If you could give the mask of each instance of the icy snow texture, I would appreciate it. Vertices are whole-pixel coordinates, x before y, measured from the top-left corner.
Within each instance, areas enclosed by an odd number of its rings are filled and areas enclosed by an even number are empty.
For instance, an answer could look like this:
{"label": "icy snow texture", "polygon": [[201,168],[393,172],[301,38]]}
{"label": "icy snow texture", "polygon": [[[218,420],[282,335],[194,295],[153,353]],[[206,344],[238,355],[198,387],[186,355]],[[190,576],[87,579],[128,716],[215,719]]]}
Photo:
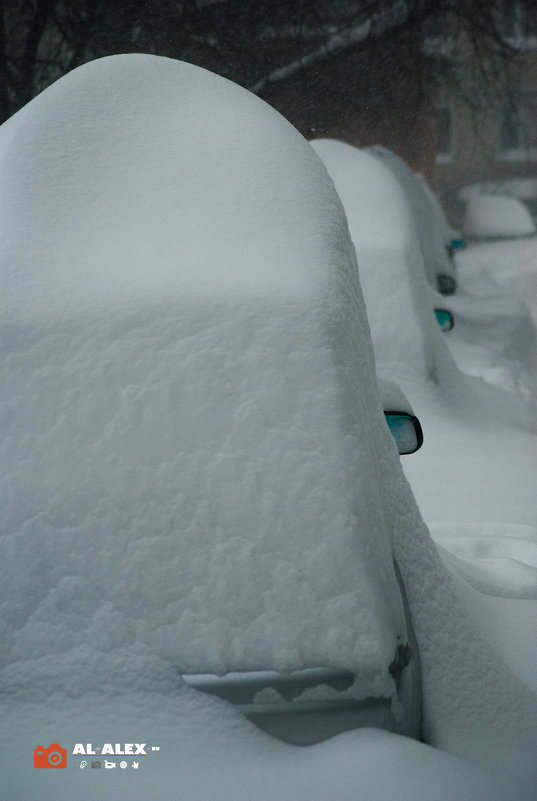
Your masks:
{"label": "icy snow texture", "polygon": [[463,227],[467,236],[484,238],[491,237],[512,237],[528,235],[535,233],[535,225],[528,211],[519,199],[512,197],[497,195],[475,195],[468,199]]}
{"label": "icy snow texture", "polygon": [[[3,306],[2,539],[2,731],[0,745],[6,801],[44,799],[151,797],[166,799],[384,799],[508,797],[472,768],[427,746],[381,733],[356,732],[306,750],[283,745],[256,731],[235,710],[180,686],[176,669],[287,668],[319,663],[363,668],[374,687],[387,683],[383,671],[403,622],[390,558],[395,553],[405,580],[423,663],[426,737],[449,750],[512,770],[509,798],[530,798],[535,709],[532,698],[474,633],[417,511],[379,406],[369,338],[353,252],[339,200],[311,147],[276,113],[244,91],[195,67],[155,57],[124,55],[87,64],[51,87],[2,128],[0,145],[3,192]],[[89,780],[72,762],[65,772],[31,769],[33,747],[62,743],[159,741],[163,752],[155,772],[105,772]]]}

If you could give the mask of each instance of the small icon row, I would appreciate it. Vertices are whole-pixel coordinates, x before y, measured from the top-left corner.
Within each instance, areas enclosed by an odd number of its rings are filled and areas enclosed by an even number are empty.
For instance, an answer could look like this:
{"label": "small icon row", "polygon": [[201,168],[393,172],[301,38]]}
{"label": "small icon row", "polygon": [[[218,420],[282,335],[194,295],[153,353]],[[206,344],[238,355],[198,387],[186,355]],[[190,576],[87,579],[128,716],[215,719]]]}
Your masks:
{"label": "small icon row", "polygon": [[[104,759],[104,769],[116,769],[117,763],[115,762]],[[99,759],[91,762],[91,769],[102,769],[102,763]],[[127,769],[130,765],[124,760],[119,763],[119,767],[122,769]],[[130,766],[134,769],[139,769],[139,761],[133,761]],[[88,763],[86,760],[82,760],[80,764],[80,769],[83,769],[87,767]]]}

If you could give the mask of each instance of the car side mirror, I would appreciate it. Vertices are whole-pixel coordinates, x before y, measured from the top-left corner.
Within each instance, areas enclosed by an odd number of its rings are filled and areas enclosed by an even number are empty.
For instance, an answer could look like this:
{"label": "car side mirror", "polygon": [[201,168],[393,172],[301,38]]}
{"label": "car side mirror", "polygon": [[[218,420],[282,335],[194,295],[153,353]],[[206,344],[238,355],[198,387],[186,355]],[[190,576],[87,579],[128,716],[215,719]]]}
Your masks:
{"label": "car side mirror", "polygon": [[446,332],[452,330],[454,326],[454,316],[449,310],[440,308],[435,308],[434,311],[436,318],[438,324],[442,332]]}
{"label": "car side mirror", "polygon": [[417,417],[407,412],[393,411],[384,411],[386,421],[391,433],[394,438],[398,448],[399,454],[404,455],[413,453],[419,449],[423,443],[423,433],[421,425]]}
{"label": "car side mirror", "polygon": [[457,283],[455,278],[448,274],[444,273],[440,273],[436,275],[436,279],[437,289],[440,294],[445,295],[450,295],[455,293],[457,287]]}

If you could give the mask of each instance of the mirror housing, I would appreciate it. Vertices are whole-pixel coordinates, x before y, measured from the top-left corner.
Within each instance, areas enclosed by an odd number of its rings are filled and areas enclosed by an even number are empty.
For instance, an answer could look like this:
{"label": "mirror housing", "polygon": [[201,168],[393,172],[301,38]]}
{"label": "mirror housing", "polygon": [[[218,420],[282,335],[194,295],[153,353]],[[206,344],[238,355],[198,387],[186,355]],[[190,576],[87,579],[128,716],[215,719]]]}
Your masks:
{"label": "mirror housing", "polygon": [[436,275],[437,290],[440,294],[445,295],[450,295],[456,292],[457,284],[455,277],[445,273],[440,273]]}
{"label": "mirror housing", "polygon": [[452,330],[454,326],[454,318],[453,314],[449,310],[442,308],[435,308],[434,311],[436,318],[438,324],[442,332],[446,332]]}
{"label": "mirror housing", "polygon": [[410,454],[416,452],[423,445],[423,433],[421,425],[418,418],[414,415],[407,412],[395,411],[384,411],[386,422],[395,440],[400,455]]}
{"label": "mirror housing", "polygon": [[464,239],[460,238],[452,238],[446,246],[446,250],[449,258],[454,269],[456,269],[455,256],[456,252],[461,250],[466,247],[466,243]]}

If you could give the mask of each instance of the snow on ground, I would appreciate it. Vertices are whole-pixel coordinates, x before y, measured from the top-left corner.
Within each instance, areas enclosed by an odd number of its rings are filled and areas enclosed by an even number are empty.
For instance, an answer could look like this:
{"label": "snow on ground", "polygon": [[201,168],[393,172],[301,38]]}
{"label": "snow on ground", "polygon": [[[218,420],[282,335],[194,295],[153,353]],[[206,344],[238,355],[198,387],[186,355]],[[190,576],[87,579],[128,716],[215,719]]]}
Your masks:
{"label": "snow on ground", "polygon": [[[84,65],[44,92],[0,130],[0,174],[3,185],[3,365],[1,585],[2,801],[145,800],[392,799],[528,799],[534,796],[537,702],[527,687],[502,663],[473,626],[417,510],[379,404],[370,339],[353,251],[339,199],[312,148],[275,112],[245,91],[196,67],[156,57],[131,54]],[[422,662],[425,744],[383,732],[355,731],[305,749],[273,741],[224,703],[194,692],[181,683],[179,671],[308,666],[319,661],[362,670],[369,690],[394,693],[386,668],[396,638],[406,636],[392,558],[396,557],[405,583]],[[39,745],[105,742],[155,744],[141,765],[97,771],[70,756],[65,771],[32,768],[33,750]]]}
{"label": "snow on ground", "polygon": [[[131,758],[126,769],[104,769],[91,770],[91,756],[86,767],[81,769],[82,758],[71,759],[66,770],[33,770],[27,755],[10,751],[11,768],[3,777],[3,800],[71,801],[75,799],[144,801],[158,797],[159,801],[258,801],[311,801],[315,799],[345,801],[414,801],[425,796],[434,801],[458,801],[463,797],[478,801],[500,801],[520,797],[516,778],[506,782],[501,778],[494,779],[466,761],[416,741],[375,729],[356,730],[306,748],[284,744],[257,730],[227,704],[176,686],[169,675],[166,692],[155,693],[148,685],[134,691],[118,687],[112,701],[96,687],[88,688],[83,698],[69,699],[69,717],[59,707],[59,702],[15,704],[15,715],[4,718],[17,741],[24,717],[32,720],[34,727],[32,745],[41,743],[53,731],[48,715],[52,714],[66,742],[80,742],[81,729],[92,743],[124,742],[126,733],[160,749],[139,758],[139,768],[133,771]],[[94,667],[113,671],[120,678],[121,666],[108,662]]]}
{"label": "snow on ground", "polygon": [[[537,470],[537,442],[536,429],[537,387],[537,241],[534,237],[500,242],[471,244],[456,256],[461,290],[450,300],[456,319],[456,326],[445,339],[461,369],[477,378],[481,389],[491,399],[483,409],[483,419],[473,434],[475,444],[465,456],[468,473],[480,476],[480,481],[473,481],[475,495],[462,489],[462,504],[457,507],[452,519],[477,524],[501,522],[507,525],[526,525],[530,533],[537,525],[537,508],[534,501]],[[431,502],[426,513],[430,520],[443,521],[448,519],[448,509],[435,517]],[[438,448],[447,447],[441,433],[431,432]],[[496,399],[496,414],[485,412]],[[522,426],[520,414],[527,412],[527,423]],[[488,456],[489,466],[482,465],[481,456]],[[516,548],[511,555],[517,560]],[[451,473],[450,481],[457,480]]]}
{"label": "snow on ground", "polygon": [[[467,503],[466,517],[470,522],[451,524],[439,522],[428,526],[435,540],[449,550],[443,556],[445,562],[466,579],[466,585],[459,583],[459,593],[473,619],[487,635],[489,641],[518,675],[535,691],[537,686],[537,535],[535,498],[537,438],[531,430],[522,443],[517,433],[519,456],[506,464],[502,452],[490,453],[491,464],[496,465],[496,481],[487,480],[491,491],[490,516],[479,521]],[[460,293],[451,299],[458,323],[447,340],[451,350],[462,369],[511,397],[514,413],[521,401],[530,410],[534,420],[537,409],[537,239],[531,237],[470,245],[457,255]],[[512,495],[507,504],[502,490],[506,485]],[[523,458],[530,446],[533,456],[530,462]],[[532,488],[533,500],[528,504]]]}

